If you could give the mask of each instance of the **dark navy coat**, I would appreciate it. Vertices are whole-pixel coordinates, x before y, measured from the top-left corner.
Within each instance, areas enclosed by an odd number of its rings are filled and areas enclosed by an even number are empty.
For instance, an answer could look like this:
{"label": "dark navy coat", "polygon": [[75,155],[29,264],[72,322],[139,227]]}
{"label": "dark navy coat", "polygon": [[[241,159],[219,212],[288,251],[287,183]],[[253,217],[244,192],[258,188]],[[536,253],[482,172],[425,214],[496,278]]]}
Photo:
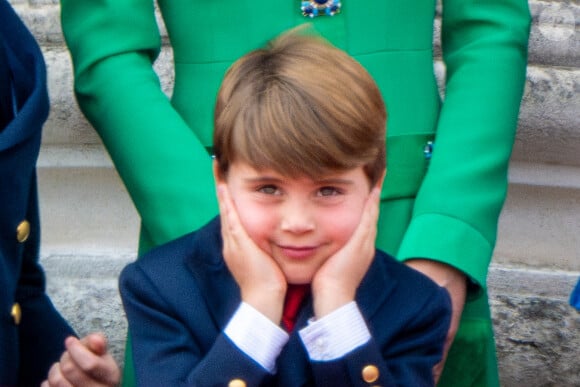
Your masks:
{"label": "dark navy coat", "polygon": [[46,376],[50,365],[58,360],[64,349],[64,338],[74,332],[55,309],[46,294],[44,274],[39,264],[40,229],[37,193],[36,163],[40,145],[42,126],[48,115],[49,103],[46,85],[45,66],[41,52],[33,37],[5,0],[0,0],[0,386],[38,386]]}
{"label": "dark navy coat", "polygon": [[310,361],[297,331],[302,328],[313,315],[312,300],[308,300],[299,312],[295,329],[277,360],[277,373],[273,377],[241,351],[224,335],[223,330],[241,301],[239,288],[223,261],[220,221],[216,219],[200,230],[155,249],[124,269],[120,279],[120,291],[128,318],[132,341],[133,356],[138,386],[226,386],[232,379],[243,379],[247,386],[370,386],[363,377],[363,369],[371,365],[377,378],[371,381],[373,386],[432,386],[432,368],[440,359],[450,320],[451,308],[448,293],[426,277],[382,252],[378,251],[356,294],[356,300],[373,337],[369,342],[338,359],[326,362]]}

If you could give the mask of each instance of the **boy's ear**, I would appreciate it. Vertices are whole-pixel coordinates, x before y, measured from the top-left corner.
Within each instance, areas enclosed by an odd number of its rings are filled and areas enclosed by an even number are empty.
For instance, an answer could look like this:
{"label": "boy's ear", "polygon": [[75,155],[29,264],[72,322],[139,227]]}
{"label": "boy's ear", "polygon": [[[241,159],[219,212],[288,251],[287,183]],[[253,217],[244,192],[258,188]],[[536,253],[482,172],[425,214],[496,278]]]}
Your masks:
{"label": "boy's ear", "polygon": [[377,181],[375,185],[376,188],[382,189],[382,188],[387,171],[386,169],[386,167],[381,176]]}
{"label": "boy's ear", "polygon": [[212,162],[212,169],[215,183],[217,186],[217,184],[225,182],[222,175],[219,170],[219,165],[217,159],[214,158]]}

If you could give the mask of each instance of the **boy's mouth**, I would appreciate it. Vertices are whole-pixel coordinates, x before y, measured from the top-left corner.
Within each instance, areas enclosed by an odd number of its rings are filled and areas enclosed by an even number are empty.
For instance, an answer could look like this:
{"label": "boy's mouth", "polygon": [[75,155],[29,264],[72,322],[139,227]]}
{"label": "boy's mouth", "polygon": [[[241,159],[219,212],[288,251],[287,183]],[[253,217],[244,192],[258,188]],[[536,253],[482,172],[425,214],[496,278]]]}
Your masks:
{"label": "boy's mouth", "polygon": [[314,255],[318,248],[318,246],[297,246],[283,245],[279,245],[278,247],[284,256],[293,259],[306,259]]}

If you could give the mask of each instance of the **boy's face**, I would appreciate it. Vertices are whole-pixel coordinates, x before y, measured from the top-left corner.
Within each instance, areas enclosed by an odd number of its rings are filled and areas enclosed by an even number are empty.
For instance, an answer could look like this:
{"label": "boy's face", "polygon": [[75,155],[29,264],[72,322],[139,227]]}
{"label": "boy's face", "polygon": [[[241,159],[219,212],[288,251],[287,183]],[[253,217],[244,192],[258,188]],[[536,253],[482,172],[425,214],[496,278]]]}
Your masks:
{"label": "boy's face", "polygon": [[289,284],[305,284],[311,282],[315,274],[325,261],[346,244],[358,225],[371,188],[369,180],[361,167],[329,175],[315,181],[307,177],[289,178],[271,170],[257,170],[245,162],[233,162],[230,167],[225,180],[242,224],[250,238],[264,251],[277,262]]}

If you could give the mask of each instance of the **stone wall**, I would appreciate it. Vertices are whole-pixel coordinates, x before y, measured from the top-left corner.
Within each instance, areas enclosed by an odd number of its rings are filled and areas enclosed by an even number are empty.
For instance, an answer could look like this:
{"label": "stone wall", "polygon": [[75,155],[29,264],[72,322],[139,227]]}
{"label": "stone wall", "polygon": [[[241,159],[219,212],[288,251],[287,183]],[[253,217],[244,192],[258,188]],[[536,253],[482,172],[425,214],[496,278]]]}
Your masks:
{"label": "stone wall", "polygon": [[[519,126],[511,164],[509,194],[500,222],[498,242],[488,280],[502,383],[506,386],[580,386],[580,314],[567,305],[568,296],[580,272],[580,108],[580,3],[576,0],[531,1],[530,7],[533,17],[528,73]],[[48,275],[48,289],[58,307],[81,334],[96,330],[104,331],[109,337],[115,358],[122,360],[126,325],[116,288],[116,278],[123,266],[134,258],[137,245],[138,219],[132,204],[98,138],[77,108],[72,93],[72,69],[60,28],[58,0],[10,0],[39,41],[46,58],[52,107],[51,114],[45,127],[39,165],[43,235],[42,260]],[[170,50],[166,45],[156,65],[165,91],[170,94],[173,77]],[[439,60],[436,68],[440,77],[444,78],[444,69]]]}

